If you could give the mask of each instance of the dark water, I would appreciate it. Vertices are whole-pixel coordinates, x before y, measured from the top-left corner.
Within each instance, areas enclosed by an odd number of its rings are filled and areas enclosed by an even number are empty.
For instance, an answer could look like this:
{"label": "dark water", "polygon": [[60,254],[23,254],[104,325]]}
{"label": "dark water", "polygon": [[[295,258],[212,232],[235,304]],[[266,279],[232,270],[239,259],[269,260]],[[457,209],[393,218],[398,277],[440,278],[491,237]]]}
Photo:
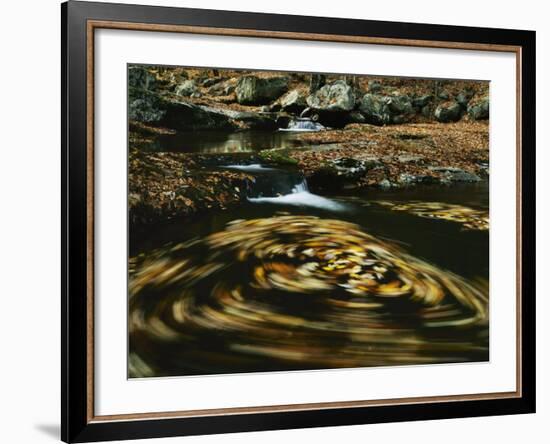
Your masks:
{"label": "dark water", "polygon": [[479,224],[479,215],[488,212],[488,183],[440,188],[419,188],[391,191],[372,190],[345,195],[319,196],[310,192],[302,176],[295,170],[275,170],[258,165],[244,167],[257,178],[246,204],[223,211],[215,211],[192,220],[170,222],[143,230],[132,229],[130,243],[130,377],[136,377],[419,364],[482,361],[488,359],[488,322],[489,232]]}
{"label": "dark water", "polygon": [[154,144],[154,149],[161,151],[184,152],[221,153],[234,153],[255,151],[259,150],[277,148],[289,148],[300,146],[301,142],[296,137],[297,132],[289,131],[261,131],[249,130],[238,132],[212,131],[198,131],[180,132],[174,135],[162,135],[157,138]]}

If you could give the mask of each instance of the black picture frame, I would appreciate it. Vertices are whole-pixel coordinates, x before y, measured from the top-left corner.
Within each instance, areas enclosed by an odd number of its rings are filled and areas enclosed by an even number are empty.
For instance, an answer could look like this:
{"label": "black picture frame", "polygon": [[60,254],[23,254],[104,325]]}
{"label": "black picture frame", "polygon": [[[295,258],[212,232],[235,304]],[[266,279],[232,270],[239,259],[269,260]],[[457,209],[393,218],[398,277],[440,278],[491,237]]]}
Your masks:
{"label": "black picture frame", "polygon": [[[83,442],[300,428],[529,413],[535,412],[535,31],[526,31],[298,16],[69,1],[61,5],[62,39],[62,166],[61,186],[62,190],[62,388],[61,435],[64,442]],[[518,73],[521,79],[520,149],[521,249],[520,263],[521,279],[519,290],[521,294],[520,342],[521,392],[519,396],[494,399],[452,400],[432,402],[325,408],[316,410],[258,412],[200,416],[100,421],[90,417],[89,376],[93,371],[88,360],[89,344],[93,329],[87,295],[90,289],[89,260],[89,161],[87,147],[90,141],[87,123],[89,117],[87,79],[90,73],[87,67],[87,41],[89,20],[131,23],[172,25],[272,32],[361,37],[491,45],[507,45],[518,47],[521,60]]]}

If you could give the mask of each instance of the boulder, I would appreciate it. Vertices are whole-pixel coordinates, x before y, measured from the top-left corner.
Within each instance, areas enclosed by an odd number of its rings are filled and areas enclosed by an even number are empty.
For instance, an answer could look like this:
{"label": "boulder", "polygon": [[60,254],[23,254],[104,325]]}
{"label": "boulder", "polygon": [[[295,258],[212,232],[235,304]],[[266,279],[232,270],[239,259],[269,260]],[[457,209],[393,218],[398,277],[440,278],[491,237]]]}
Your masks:
{"label": "boulder", "polygon": [[378,81],[373,80],[369,80],[371,81],[368,81],[368,91],[371,93],[376,93],[381,91],[382,90],[382,86],[381,85]]}
{"label": "boulder", "polygon": [[292,90],[283,96],[280,100],[280,105],[282,110],[289,113],[298,114],[304,110],[307,106],[306,99],[300,91],[296,90]]}
{"label": "boulder", "polygon": [[467,110],[469,117],[473,120],[485,120],[489,118],[489,97],[485,97],[475,103],[468,106]]}
{"label": "boulder", "polygon": [[437,121],[445,123],[458,121],[461,118],[463,110],[461,106],[455,102],[450,103],[445,103],[441,104],[435,109],[434,116]]}
{"label": "boulder", "polygon": [[436,166],[428,168],[432,171],[439,173],[441,176],[441,180],[446,183],[461,182],[477,182],[481,181],[481,178],[475,174],[466,171],[459,168],[453,167],[444,167]]}
{"label": "boulder", "polygon": [[342,80],[338,80],[330,84],[325,85],[307,98],[307,105],[312,109],[316,111],[327,112],[350,112],[355,106],[355,96],[351,87]]}
{"label": "boulder", "polygon": [[417,108],[423,108],[431,103],[433,99],[433,95],[422,95],[424,96],[415,97],[412,101],[412,105]]}
{"label": "boulder", "polygon": [[179,96],[186,97],[192,96],[196,91],[197,93],[197,88],[194,80],[186,80],[176,86],[175,90],[175,94]]}
{"label": "boulder", "polygon": [[360,103],[359,108],[368,123],[379,125],[389,124],[393,123],[397,124],[406,122],[415,111],[409,96],[383,96],[367,93],[363,97]]}
{"label": "boulder", "polygon": [[233,119],[229,116],[207,107],[196,105],[182,101],[168,99],[157,94],[143,90],[139,90],[139,92],[135,91],[131,95],[129,105],[129,119],[132,120],[162,127],[178,130],[216,129],[234,129],[235,125]]}
{"label": "boulder", "polygon": [[473,95],[470,91],[462,91],[455,97],[455,101],[465,110],[467,109],[469,101],[470,101]]}
{"label": "boulder", "polygon": [[128,70],[128,84],[130,88],[142,89],[151,91],[155,89],[158,83],[155,76],[151,73],[147,67],[143,66],[130,66]]}
{"label": "boulder", "polygon": [[240,78],[235,90],[238,103],[249,105],[260,105],[269,103],[278,98],[288,90],[288,79],[285,77],[281,77],[261,78],[253,75],[249,75]]}
{"label": "boulder", "polygon": [[132,120],[145,123],[155,124],[162,120],[166,113],[161,104],[161,100],[156,94],[150,93],[143,93],[138,95],[130,89],[129,105],[128,114],[129,120]]}

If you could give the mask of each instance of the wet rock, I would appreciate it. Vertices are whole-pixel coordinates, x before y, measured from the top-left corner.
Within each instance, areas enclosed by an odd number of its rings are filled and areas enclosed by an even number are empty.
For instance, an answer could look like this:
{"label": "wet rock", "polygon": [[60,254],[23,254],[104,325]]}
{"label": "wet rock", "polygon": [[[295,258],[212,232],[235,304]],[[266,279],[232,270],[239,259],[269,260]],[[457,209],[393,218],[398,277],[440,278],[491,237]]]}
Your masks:
{"label": "wet rock", "polygon": [[328,161],[325,165],[314,170],[308,179],[308,183],[316,190],[336,190],[356,188],[360,179],[366,177],[371,170],[379,168],[383,165],[377,158],[367,159],[362,159],[348,158],[344,157]]}
{"label": "wet rock", "polygon": [[485,97],[476,103],[469,106],[467,111],[469,116],[472,120],[485,120],[489,118],[489,97]]}
{"label": "wet rock", "polygon": [[242,77],[239,80],[235,90],[238,103],[249,105],[260,105],[268,103],[280,97],[288,88],[288,79],[285,77],[280,77],[262,78],[250,75]]}
{"label": "wet rock", "polygon": [[453,103],[440,104],[436,109],[434,113],[434,117],[440,122],[446,123],[451,122],[455,122],[460,120],[463,111],[461,106],[455,102],[451,102]]}
{"label": "wet rock", "polygon": [[196,84],[194,80],[186,80],[175,87],[175,94],[179,96],[186,97],[192,96],[197,90]]}
{"label": "wet rock", "polygon": [[429,167],[430,170],[440,174],[443,182],[470,182],[472,183],[481,181],[481,178],[475,174],[466,171],[459,168],[451,167],[441,167]]}
{"label": "wet rock", "polygon": [[296,90],[292,90],[283,96],[280,100],[280,106],[283,111],[295,114],[301,113],[307,106],[306,99],[300,91]]}
{"label": "wet rock", "polygon": [[353,91],[353,89],[342,80],[338,80],[330,84],[324,86],[307,98],[307,105],[313,110],[321,112],[334,112],[339,113],[351,111],[355,105],[355,97]]}
{"label": "wet rock", "polygon": [[430,185],[437,184],[441,183],[440,179],[437,177],[429,175],[423,175],[421,174],[417,175],[406,173],[402,173],[399,177],[399,181],[402,185],[406,186],[419,185]]}

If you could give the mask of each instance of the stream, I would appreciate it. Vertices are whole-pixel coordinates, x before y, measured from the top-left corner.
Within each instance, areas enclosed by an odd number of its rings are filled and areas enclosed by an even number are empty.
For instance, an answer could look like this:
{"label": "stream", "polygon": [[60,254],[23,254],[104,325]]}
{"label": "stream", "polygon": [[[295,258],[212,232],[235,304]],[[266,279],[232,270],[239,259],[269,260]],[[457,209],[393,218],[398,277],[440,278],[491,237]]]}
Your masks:
{"label": "stream", "polygon": [[[247,191],[247,203],[226,210],[212,211],[192,220],[170,222],[140,230],[130,229],[129,373],[131,377],[167,376],[484,361],[488,359],[488,309],[489,237],[487,227],[489,199],[488,182],[447,187],[420,187],[396,190],[370,190],[321,196],[311,192],[302,174],[294,168],[274,168],[263,164],[242,165],[229,163],[218,168],[245,171],[255,178]],[[272,133],[196,134],[191,138],[162,142],[166,151],[239,152],[296,145],[292,131]]]}

